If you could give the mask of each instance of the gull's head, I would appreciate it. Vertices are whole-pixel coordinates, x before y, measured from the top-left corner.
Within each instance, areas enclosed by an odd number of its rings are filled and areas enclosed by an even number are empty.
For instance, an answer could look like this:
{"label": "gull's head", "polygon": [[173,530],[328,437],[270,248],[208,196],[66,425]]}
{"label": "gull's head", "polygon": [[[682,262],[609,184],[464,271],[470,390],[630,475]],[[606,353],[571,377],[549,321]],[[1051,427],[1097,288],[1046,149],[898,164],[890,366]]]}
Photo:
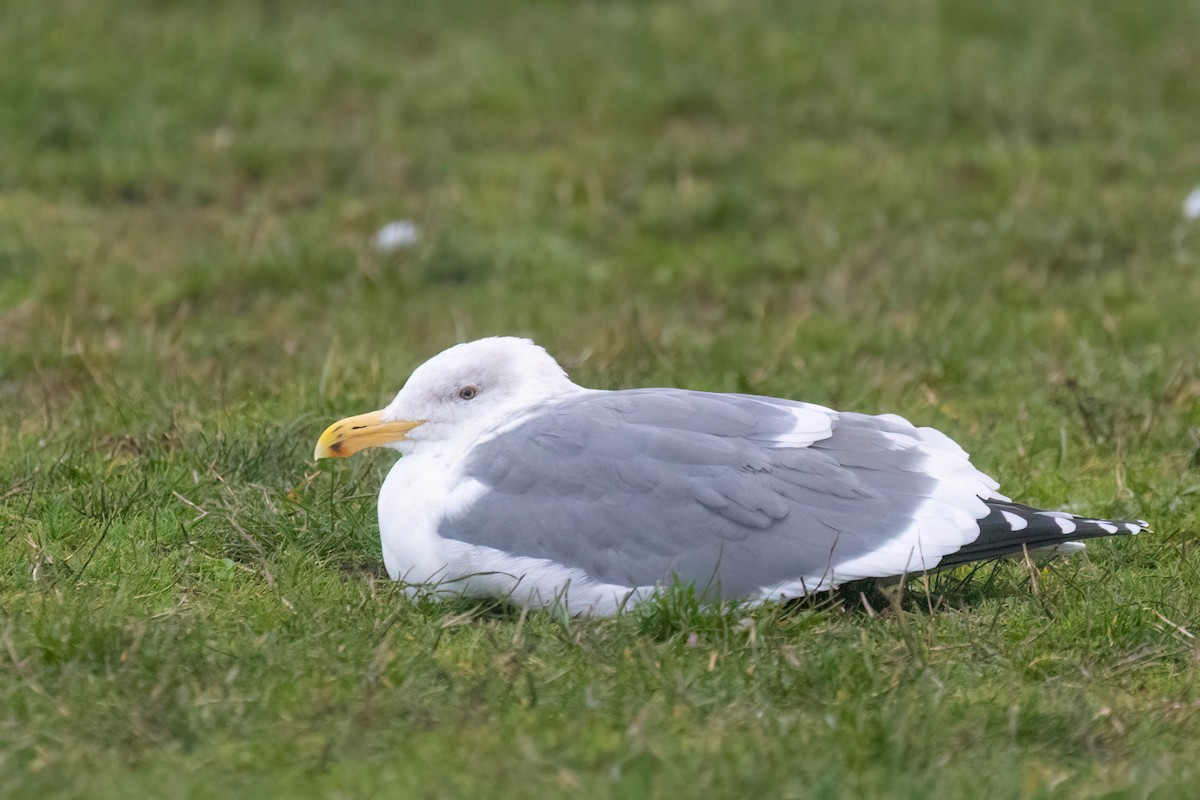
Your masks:
{"label": "gull's head", "polygon": [[330,426],[320,437],[314,454],[316,458],[348,456],[368,447],[387,446],[408,454],[428,442],[458,441],[468,443],[519,416],[526,409],[578,390],[547,351],[528,340],[510,337],[494,337],[457,345],[430,359],[415,370],[392,402],[381,410],[344,419]]}

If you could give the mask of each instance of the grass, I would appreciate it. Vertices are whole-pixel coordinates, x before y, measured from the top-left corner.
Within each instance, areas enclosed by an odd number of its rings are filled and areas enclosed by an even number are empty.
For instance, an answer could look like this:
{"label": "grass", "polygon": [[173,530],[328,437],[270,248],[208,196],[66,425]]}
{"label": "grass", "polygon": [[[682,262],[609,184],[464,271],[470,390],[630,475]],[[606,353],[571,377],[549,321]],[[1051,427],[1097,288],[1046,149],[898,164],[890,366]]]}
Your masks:
{"label": "grass", "polygon": [[[1200,179],[1199,11],[1192,3],[705,2],[213,3],[13,0],[0,6],[0,793],[7,797],[449,796],[1188,797],[1200,776],[1200,567],[1194,554],[1200,522],[1200,226],[1180,218],[1181,199]],[[373,498],[389,464],[385,454],[314,466],[309,453],[324,423],[386,401],[417,363],[457,340],[501,333],[530,334],[560,358],[578,382],[603,388],[666,385],[784,395],[867,412],[896,412],[951,433],[1016,498],[1044,506],[1152,520],[1154,534],[1091,545],[1087,557],[1034,571],[1015,564],[895,599],[849,593],[798,609],[697,609],[675,594],[643,612],[611,620],[566,620],[467,603],[413,604],[381,573]],[[398,254],[372,251],[372,232],[402,217],[421,225],[422,243]]]}

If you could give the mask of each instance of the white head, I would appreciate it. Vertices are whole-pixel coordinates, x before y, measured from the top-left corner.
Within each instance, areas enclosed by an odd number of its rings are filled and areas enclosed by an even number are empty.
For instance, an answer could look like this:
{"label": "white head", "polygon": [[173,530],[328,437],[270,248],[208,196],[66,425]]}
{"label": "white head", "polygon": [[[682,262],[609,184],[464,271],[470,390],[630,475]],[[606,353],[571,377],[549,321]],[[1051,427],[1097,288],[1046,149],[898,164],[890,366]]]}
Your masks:
{"label": "white head", "polygon": [[382,410],[341,420],[328,428],[319,440],[314,457],[347,456],[367,447],[386,446],[410,454],[429,443],[451,441],[469,443],[510,420],[522,411],[537,404],[579,390],[549,354],[530,340],[510,337],[493,337],[457,345],[430,359],[415,370],[392,402]]}

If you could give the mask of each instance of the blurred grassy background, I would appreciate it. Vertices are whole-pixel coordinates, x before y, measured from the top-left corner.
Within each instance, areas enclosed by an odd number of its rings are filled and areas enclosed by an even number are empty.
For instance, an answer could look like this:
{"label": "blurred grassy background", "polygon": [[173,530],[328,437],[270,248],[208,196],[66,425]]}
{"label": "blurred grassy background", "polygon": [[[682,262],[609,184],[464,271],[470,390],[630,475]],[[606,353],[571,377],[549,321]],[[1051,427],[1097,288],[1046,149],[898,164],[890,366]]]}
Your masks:
{"label": "blurred grassy background", "polygon": [[[0,791],[9,796],[483,794],[886,796],[1185,796],[1198,776],[1197,569],[1189,556],[1200,520],[1200,224],[1183,220],[1179,204],[1200,178],[1200,6],[1194,3],[704,2],[210,3],[10,0],[0,5],[0,698]],[[381,578],[373,501],[387,456],[315,468],[308,454],[325,421],[385,402],[415,365],[454,341],[501,333],[533,336],[587,386],[672,385],[784,395],[867,412],[893,411],[948,431],[1015,497],[1047,506],[1152,519],[1156,534],[1092,546],[1089,559],[1033,576],[1014,567],[930,611],[919,603],[878,616],[834,606],[785,617],[764,609],[748,634],[734,612],[671,605],[641,620],[563,623],[461,607],[411,606]],[[369,245],[374,231],[393,219],[413,219],[423,232],[416,248],[381,254]]]}

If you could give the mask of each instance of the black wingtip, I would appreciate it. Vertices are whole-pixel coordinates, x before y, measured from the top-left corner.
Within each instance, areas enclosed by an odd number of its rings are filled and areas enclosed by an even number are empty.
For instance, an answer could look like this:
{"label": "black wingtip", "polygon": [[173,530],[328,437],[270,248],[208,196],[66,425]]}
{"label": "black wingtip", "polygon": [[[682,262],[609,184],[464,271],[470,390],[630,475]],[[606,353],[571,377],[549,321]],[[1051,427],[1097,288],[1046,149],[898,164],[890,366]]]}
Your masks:
{"label": "black wingtip", "polygon": [[990,514],[978,520],[980,532],[976,540],[943,559],[942,566],[1002,557],[1023,551],[1057,546],[1065,543],[1110,536],[1133,535],[1149,530],[1149,523],[1143,520],[1109,520],[1079,516],[1063,512],[1045,510],[1007,501],[985,500]]}

